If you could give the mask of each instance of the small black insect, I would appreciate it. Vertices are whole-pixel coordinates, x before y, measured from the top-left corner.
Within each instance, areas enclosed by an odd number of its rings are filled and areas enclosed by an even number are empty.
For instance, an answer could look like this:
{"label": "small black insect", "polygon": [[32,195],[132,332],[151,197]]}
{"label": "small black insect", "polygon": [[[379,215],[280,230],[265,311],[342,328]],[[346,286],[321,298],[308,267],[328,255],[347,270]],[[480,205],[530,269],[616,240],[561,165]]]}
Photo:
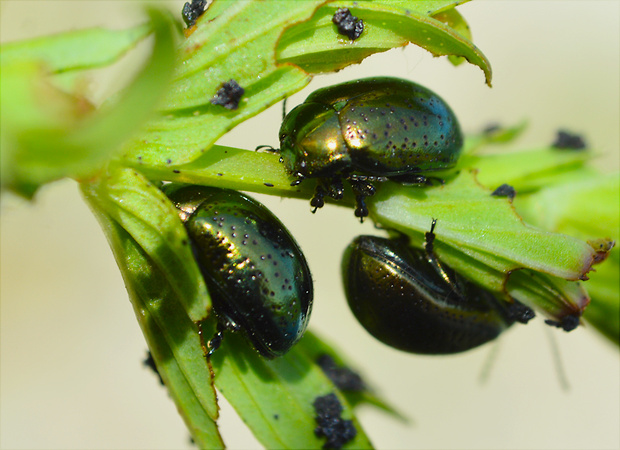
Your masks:
{"label": "small black insect", "polygon": [[315,429],[315,434],[319,437],[324,437],[328,439],[322,447],[326,449],[340,449],[345,444],[355,438],[357,431],[352,421],[343,419],[341,416],[343,409],[337,397],[333,392],[324,396],[320,396],[316,398],[313,404],[316,414],[315,419],[318,425]]}
{"label": "small black insect", "polygon": [[502,197],[507,197],[509,200],[513,200],[516,195],[516,191],[515,191],[514,187],[504,183],[494,190],[491,195],[493,196]]}
{"label": "small black insect", "polygon": [[352,15],[348,8],[339,8],[332,17],[332,21],[337,27],[339,34],[346,35],[349,39],[354,40],[360,37],[364,29],[363,21]]}
{"label": "small black insect", "polygon": [[559,149],[578,150],[582,150],[586,148],[586,144],[582,136],[568,132],[564,130],[558,130],[556,138],[552,145],[552,147]]}
{"label": "small black insect", "polygon": [[211,100],[211,104],[224,106],[226,109],[233,110],[237,109],[241,98],[245,91],[233,78],[227,82],[222,84],[222,86]]}
{"label": "small black insect", "polygon": [[183,7],[182,12],[182,17],[188,28],[193,27],[196,23],[197,19],[204,13],[207,2],[207,0],[193,0],[190,2],[186,2]]}

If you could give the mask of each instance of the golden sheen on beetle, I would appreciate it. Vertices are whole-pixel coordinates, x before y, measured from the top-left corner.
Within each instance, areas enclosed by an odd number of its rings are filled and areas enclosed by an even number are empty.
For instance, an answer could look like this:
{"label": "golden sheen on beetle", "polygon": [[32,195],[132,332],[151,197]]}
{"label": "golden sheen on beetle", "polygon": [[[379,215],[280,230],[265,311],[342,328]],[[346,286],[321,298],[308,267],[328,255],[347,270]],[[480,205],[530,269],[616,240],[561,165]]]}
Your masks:
{"label": "golden sheen on beetle", "polygon": [[310,204],[316,209],[322,207],[326,196],[338,200],[344,196],[343,179],[349,182],[356,197],[356,216],[362,218],[368,215],[365,198],[375,193],[374,182],[390,180],[413,184],[426,183],[425,173],[455,167],[461,152],[463,138],[457,118],[444,100],[432,91],[408,80],[385,77],[375,77],[343,83],[315,91],[301,104],[289,112],[284,119],[279,133],[281,158],[287,169],[296,179],[291,185],[297,185],[307,178],[317,178],[317,187]]}
{"label": "golden sheen on beetle", "polygon": [[232,190],[200,186],[187,186],[168,184],[162,189],[175,205],[187,230],[196,260],[207,285],[215,313],[224,328],[242,331],[260,354],[266,357],[273,358],[284,354],[301,339],[309,321],[313,298],[313,285],[309,268],[301,249],[283,224],[263,205],[250,197]]}

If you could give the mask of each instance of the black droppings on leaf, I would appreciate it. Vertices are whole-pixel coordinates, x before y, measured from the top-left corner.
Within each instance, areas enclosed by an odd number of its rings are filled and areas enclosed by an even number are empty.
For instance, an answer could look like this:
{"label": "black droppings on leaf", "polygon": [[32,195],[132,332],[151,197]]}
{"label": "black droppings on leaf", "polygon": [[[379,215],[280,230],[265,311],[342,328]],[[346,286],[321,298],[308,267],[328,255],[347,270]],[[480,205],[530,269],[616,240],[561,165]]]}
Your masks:
{"label": "black droppings on leaf", "polygon": [[544,321],[547,325],[554,326],[558,328],[562,328],[564,331],[568,332],[574,330],[579,324],[580,319],[579,315],[573,314],[564,317],[558,321],[549,319]]}
{"label": "black droppings on leaf", "polygon": [[266,183],[262,183],[267,187],[274,187],[274,184],[265,182]]}
{"label": "black droppings on leaf", "polygon": [[198,18],[204,13],[207,2],[207,0],[193,0],[190,2],[186,2],[183,7],[182,12],[182,17],[188,28],[190,28],[195,25]]}
{"label": "black droppings on leaf", "polygon": [[516,300],[512,300],[514,301],[507,307],[507,311],[510,318],[520,323],[526,324],[535,317],[535,312],[531,308]]}
{"label": "black droppings on leaf", "polygon": [[320,396],[316,398],[313,404],[316,414],[315,419],[318,425],[315,429],[315,434],[319,437],[325,437],[327,440],[323,446],[326,449],[340,449],[345,444],[355,438],[357,431],[352,421],[343,419],[341,415],[343,409],[337,397],[333,392],[324,396]]}
{"label": "black droppings on leaf", "polygon": [[582,136],[568,132],[565,130],[558,130],[556,138],[552,145],[552,147],[559,149],[576,150],[582,150],[587,147],[585,142]]}
{"label": "black droppings on leaf", "polygon": [[317,357],[317,363],[326,375],[334,384],[337,388],[343,391],[353,391],[357,392],[364,391],[366,387],[360,375],[348,368],[343,366],[338,366],[332,357],[326,353]]}
{"label": "black droppings on leaf", "polygon": [[355,40],[360,37],[364,29],[363,21],[352,15],[348,8],[339,8],[332,18],[332,22],[336,25],[339,33],[347,36],[350,40]]}
{"label": "black droppings on leaf", "polygon": [[164,384],[163,380],[157,368],[154,360],[150,351],[147,351],[147,355],[146,359],[143,360],[143,365],[153,370],[158,377],[161,384],[161,385],[165,385]]}
{"label": "black droppings on leaf", "polygon": [[211,103],[215,105],[220,105],[230,110],[237,110],[241,98],[245,91],[233,78],[227,82],[223,84],[221,88],[217,92],[215,96],[211,99]]}
{"label": "black droppings on leaf", "polygon": [[507,184],[503,184],[497,188],[492,192],[491,196],[505,197],[510,198],[508,199],[513,200],[516,195],[516,191],[515,191],[514,187],[511,186]]}

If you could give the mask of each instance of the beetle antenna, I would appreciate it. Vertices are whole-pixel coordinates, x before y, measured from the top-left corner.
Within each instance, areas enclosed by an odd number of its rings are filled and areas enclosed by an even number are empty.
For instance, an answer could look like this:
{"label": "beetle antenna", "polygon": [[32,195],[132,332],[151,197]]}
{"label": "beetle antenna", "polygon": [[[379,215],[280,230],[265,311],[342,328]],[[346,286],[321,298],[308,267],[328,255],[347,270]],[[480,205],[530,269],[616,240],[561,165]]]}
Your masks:
{"label": "beetle antenna", "polygon": [[435,237],[434,230],[438,219],[433,218],[431,226],[430,231],[425,233],[425,243],[424,248],[426,252],[428,262],[434,266],[436,271],[440,274],[440,276],[454,287],[453,280],[444,269],[443,267],[437,258],[434,249],[434,245]]}
{"label": "beetle antenna", "polygon": [[286,102],[287,104],[288,97],[287,97],[283,99],[282,108],[282,120],[283,122],[286,116]]}

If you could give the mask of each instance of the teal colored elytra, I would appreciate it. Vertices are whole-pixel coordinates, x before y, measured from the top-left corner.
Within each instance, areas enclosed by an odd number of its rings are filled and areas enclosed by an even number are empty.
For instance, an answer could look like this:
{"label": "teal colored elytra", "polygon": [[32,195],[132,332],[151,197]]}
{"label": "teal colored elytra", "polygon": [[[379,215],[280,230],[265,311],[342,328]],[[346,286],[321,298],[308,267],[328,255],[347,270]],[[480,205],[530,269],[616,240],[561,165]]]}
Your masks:
{"label": "teal colored elytra", "polygon": [[512,303],[496,298],[493,293],[470,282],[450,268],[437,260],[432,252],[432,241],[434,234],[427,232],[427,251],[416,249],[397,239],[389,239],[373,236],[359,236],[348,246],[343,259],[343,278],[346,296],[350,308],[362,326],[377,339],[390,346],[408,352],[423,354],[448,354],[462,352],[476,347],[496,338],[500,333],[515,322],[527,323],[535,315],[532,310],[516,301]]}
{"label": "teal colored elytra", "polygon": [[458,120],[450,108],[437,94],[415,83],[397,78],[379,77],[352,81],[317,90],[308,96],[305,102],[291,110],[285,117],[280,130],[280,155],[287,169],[296,178],[295,185],[307,178],[318,178],[317,190],[311,204],[316,208],[323,206],[325,195],[338,200],[343,196],[342,178],[349,181],[357,198],[356,216],[364,218],[368,213],[363,200],[375,191],[373,182],[388,179],[412,183],[425,183],[424,173],[452,168],[456,165],[462,149],[463,139]]}
{"label": "teal colored elytra", "polygon": [[211,187],[169,185],[164,187],[164,191],[176,206],[187,230],[196,260],[207,285],[214,309],[221,326],[243,332],[259,353],[266,357],[271,358],[283,355],[300,340],[307,326],[311,312],[313,297],[313,285],[309,268],[301,249],[283,224],[263,205],[250,197],[235,191]]}

